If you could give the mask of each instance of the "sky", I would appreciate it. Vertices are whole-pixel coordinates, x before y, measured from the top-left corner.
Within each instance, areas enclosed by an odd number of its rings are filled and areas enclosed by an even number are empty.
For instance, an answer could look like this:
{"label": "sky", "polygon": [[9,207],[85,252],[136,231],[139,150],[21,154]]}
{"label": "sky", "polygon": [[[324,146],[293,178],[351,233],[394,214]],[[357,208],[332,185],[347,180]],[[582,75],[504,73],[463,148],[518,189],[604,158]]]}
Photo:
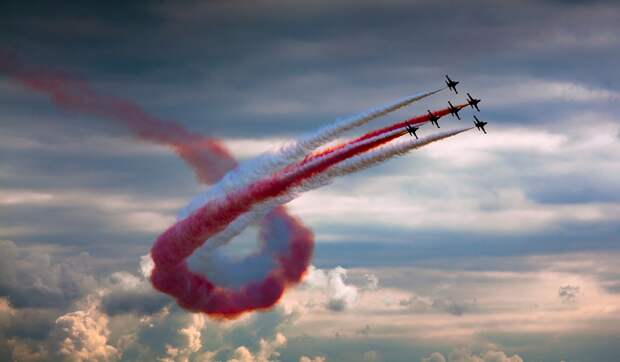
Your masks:
{"label": "sky", "polygon": [[[0,6],[0,51],[29,66],[86,82],[100,94],[118,97],[143,108],[149,114],[222,141],[238,160],[249,159],[334,120],[408,95],[442,87],[444,73],[460,81],[458,96],[445,90],[350,133],[346,137],[464,99],[466,91],[481,99],[479,118],[489,122],[486,136],[472,130],[299,196],[287,208],[314,231],[316,245],[310,269],[301,285],[288,289],[276,307],[226,322],[181,309],[172,298],[151,288],[144,259],[158,235],[175,222],[177,212],[206,187],[176,154],[164,146],[138,140],[122,125],[102,116],[58,108],[49,97],[26,87],[0,65],[0,361],[419,361],[423,362],[616,361],[620,351],[620,123],[620,75],[616,67],[620,52],[620,5],[614,1],[535,1],[325,0],[303,1],[192,0],[173,2],[3,2]],[[234,258],[256,249],[257,230],[249,229],[224,248]],[[461,121],[448,117],[439,121],[443,130],[470,124],[473,111],[466,109]],[[426,135],[436,131],[425,125],[418,134]]]}

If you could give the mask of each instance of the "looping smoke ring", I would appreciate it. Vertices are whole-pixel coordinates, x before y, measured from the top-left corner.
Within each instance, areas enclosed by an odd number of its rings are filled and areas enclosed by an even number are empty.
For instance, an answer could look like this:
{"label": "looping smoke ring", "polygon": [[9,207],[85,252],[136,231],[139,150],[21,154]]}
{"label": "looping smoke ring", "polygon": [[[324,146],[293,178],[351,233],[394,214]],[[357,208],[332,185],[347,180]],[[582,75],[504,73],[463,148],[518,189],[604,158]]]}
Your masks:
{"label": "looping smoke ring", "polygon": [[[281,206],[293,198],[295,194],[322,186],[334,178],[358,171],[409,151],[469,130],[472,127],[442,132],[426,137],[396,144],[385,145],[406,133],[402,128],[430,121],[427,115],[419,116],[368,133],[352,141],[315,153],[317,148],[338,137],[345,132],[438,92],[442,89],[407,97],[393,103],[340,120],[298,140],[254,169],[240,177],[246,183],[231,194],[212,202],[207,202],[188,216],[173,225],[160,235],[151,250],[154,267],[151,276],[151,282],[155,288],[176,298],[179,305],[189,310],[203,312],[216,317],[233,318],[247,311],[269,308],[277,302],[286,288],[300,282],[311,261],[314,244],[313,233]],[[188,164],[202,183],[211,184],[222,180],[238,164],[218,140],[191,133],[181,126],[150,115],[138,105],[117,97],[100,95],[85,81],[56,72],[23,64],[17,57],[0,51],[0,70],[10,75],[28,89],[47,95],[52,102],[60,108],[106,119],[124,126],[138,139],[168,146]],[[261,219],[260,211],[252,214],[259,221],[261,249],[256,255],[271,256],[272,266],[260,280],[249,282],[237,288],[219,286],[204,276],[189,269],[187,259],[207,241],[237,221],[238,231],[246,225],[240,221],[240,216],[251,212],[253,207],[268,200],[277,201],[264,211],[268,213]],[[440,117],[451,112],[452,107],[434,111],[434,116]],[[211,239],[210,247],[218,247],[218,243]],[[456,107],[460,109],[468,105],[461,104]],[[234,236],[235,232],[228,232],[227,236]]]}

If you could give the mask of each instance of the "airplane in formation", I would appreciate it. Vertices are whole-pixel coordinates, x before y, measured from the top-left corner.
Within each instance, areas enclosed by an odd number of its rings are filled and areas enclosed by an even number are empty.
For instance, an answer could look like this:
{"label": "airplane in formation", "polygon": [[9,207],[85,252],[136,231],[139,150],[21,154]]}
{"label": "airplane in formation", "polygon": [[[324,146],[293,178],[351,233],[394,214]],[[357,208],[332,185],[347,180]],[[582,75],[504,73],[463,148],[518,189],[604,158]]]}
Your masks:
{"label": "airplane in formation", "polygon": [[475,115],[473,116],[475,120],[474,123],[475,127],[480,131],[484,132],[484,134],[488,134],[487,133],[484,127],[489,123],[480,121]]}
{"label": "airplane in formation", "polygon": [[452,116],[456,116],[459,120],[461,119],[458,113],[460,110],[461,109],[456,107],[449,101],[448,100],[449,107],[449,111]]}
{"label": "airplane in formation", "polygon": [[418,137],[416,133],[419,128],[420,127],[416,127],[409,124],[407,124],[406,129],[409,134],[417,139],[418,139]]}
{"label": "airplane in formation", "polygon": [[[468,105],[473,109],[475,108],[479,113],[480,111],[478,105],[481,101],[481,99],[475,98],[469,93],[467,93],[467,104],[459,107],[455,106],[448,100],[448,112],[453,116],[460,120],[459,111]],[[485,127],[489,123],[481,121],[474,114],[474,124],[477,129],[485,134],[487,134]],[[441,118],[429,110],[427,110],[428,115],[427,120],[438,128],[440,128],[438,121]],[[460,82],[452,80],[446,73],[446,80],[445,82],[448,88],[458,94],[456,87]],[[418,140],[417,132],[420,127],[411,125],[408,122],[405,127],[407,132]]]}
{"label": "airplane in formation", "polygon": [[457,81],[452,80],[446,73],[445,78],[446,76],[446,80],[445,82],[448,88],[452,90],[457,94],[458,94],[458,91],[456,89],[456,85],[457,85],[461,82]]}
{"label": "airplane in formation", "polygon": [[428,120],[438,128],[440,128],[439,124],[438,123],[439,117],[434,114],[429,110],[427,110],[429,117],[428,115]]}
{"label": "airplane in formation", "polygon": [[478,105],[481,101],[481,99],[477,99],[472,97],[470,94],[471,93],[467,93],[468,98],[467,101],[469,106],[476,109],[479,113],[480,112],[480,108],[479,110]]}

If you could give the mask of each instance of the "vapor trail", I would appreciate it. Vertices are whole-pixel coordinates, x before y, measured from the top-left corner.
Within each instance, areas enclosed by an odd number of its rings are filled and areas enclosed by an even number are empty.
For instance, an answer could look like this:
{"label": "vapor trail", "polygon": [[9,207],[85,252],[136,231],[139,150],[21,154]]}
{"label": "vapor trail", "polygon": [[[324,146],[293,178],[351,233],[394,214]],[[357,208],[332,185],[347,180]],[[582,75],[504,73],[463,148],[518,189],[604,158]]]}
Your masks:
{"label": "vapor trail", "polygon": [[[284,204],[290,201],[296,197],[296,193],[304,192],[316,187],[308,187],[309,182],[304,182],[304,186],[296,188],[290,193],[254,206],[250,211],[242,215],[225,228],[226,229],[214,236],[202,247],[197,252],[197,256],[204,258],[214,249],[225,244],[241,233],[247,227],[258,220],[276,206]],[[316,154],[307,157],[299,163],[290,165],[284,169],[289,170],[326,155],[351,145],[378,137],[390,132],[401,129],[408,124],[420,124],[428,121],[428,115],[421,115],[372,131],[354,140],[339,145]],[[417,148],[444,138],[452,136],[454,131],[447,131],[417,140],[413,140],[405,143],[413,148]],[[341,164],[334,167],[323,174],[316,177],[317,186],[322,186],[329,183],[333,176],[331,176],[335,169],[341,170],[345,166]],[[370,151],[364,155],[356,156],[354,160],[364,159],[368,160],[369,153],[376,154],[382,154],[389,151],[382,149],[375,151]],[[432,112],[439,117],[441,117],[449,113],[448,109],[443,109]],[[345,162],[349,168],[353,165],[358,165],[352,159]],[[391,145],[386,147],[399,150],[403,145]],[[407,148],[404,153],[409,152]],[[460,105],[461,108],[466,105]],[[320,182],[318,179],[324,179]]]}
{"label": "vapor trail", "polygon": [[[312,154],[319,147],[339,136],[344,132],[438,92],[443,89],[412,96],[338,121],[305,136],[275,152],[266,154],[233,169],[237,163],[219,141],[190,132],[181,126],[150,115],[140,106],[117,97],[100,95],[86,82],[67,75],[25,65],[0,51],[0,70],[10,75],[27,88],[45,95],[58,107],[107,119],[123,125],[138,139],[169,146],[192,168],[202,183],[216,183],[200,207],[170,227],[158,237],[151,250],[151,255],[155,265],[150,280],[155,288],[176,298],[180,306],[193,311],[201,311],[217,317],[233,318],[244,312],[268,308],[278,301],[286,287],[300,282],[311,261],[314,240],[312,232],[297,219],[288,214],[282,205],[304,192],[326,185],[334,178],[358,171],[414,149],[468,130],[466,129],[446,132],[423,138],[395,144],[389,144],[406,133],[402,128],[408,124],[417,124],[428,120],[426,115],[418,117],[370,132],[349,142]],[[245,259],[242,265],[226,264],[230,269],[217,271],[227,275],[245,274],[253,277],[239,286],[229,289],[189,269],[187,258],[206,243],[216,247],[228,241],[251,223],[259,221],[261,246],[259,252]],[[437,117],[446,114],[446,110],[436,111]],[[223,265],[216,262],[211,267],[216,269]]]}
{"label": "vapor trail", "polygon": [[437,133],[423,138],[404,141],[394,144],[390,144],[357,156],[342,162],[324,173],[326,177],[332,177],[341,176],[360,171],[367,168],[388,160],[396,156],[401,156],[413,150],[430,144],[459,134],[475,128],[473,127],[467,127],[454,130]]}
{"label": "vapor trail", "polygon": [[[175,297],[180,305],[187,309],[225,317],[233,317],[247,310],[266,308],[274,304],[280,297],[288,284],[299,281],[305,269],[293,268],[284,269],[284,274],[270,275],[259,282],[250,283],[239,289],[233,290],[218,288],[205,277],[189,270],[186,259],[210,237],[222,230],[235,219],[249,210],[254,204],[283,194],[290,188],[342,161],[380,145],[402,136],[405,132],[396,132],[380,138],[351,146],[324,158],[300,167],[295,172],[285,172],[254,184],[223,199],[214,199],[162,233],[151,250],[151,255],[155,265],[151,277],[151,282],[156,289]],[[307,258],[307,250],[293,247],[289,256],[293,266],[298,264],[295,260]]]}
{"label": "vapor trail", "polygon": [[[301,137],[284,146],[277,150],[265,153],[253,159],[241,163],[235,168],[225,174],[219,182],[209,189],[194,198],[184,209],[180,211],[178,217],[183,218],[209,200],[233,192],[250,184],[269,174],[281,169],[306,156],[306,159],[317,157],[307,156],[310,152],[350,130],[363,125],[375,119],[442,91],[445,87],[436,90],[409,96],[397,101],[339,120],[316,131]],[[416,123],[420,123],[428,120],[428,115],[424,115],[410,121]],[[373,136],[392,131],[403,126],[394,126],[388,130],[383,130]],[[440,117],[447,114],[447,110],[440,110],[438,116]],[[362,139],[371,138],[367,136]]]}
{"label": "vapor trail", "polygon": [[[224,230],[213,236],[199,249],[195,252],[204,258],[206,253],[225,244],[240,233],[251,224],[257,221],[274,208],[278,206],[286,203],[297,197],[298,191],[292,191],[253,206],[249,211],[241,215],[228,225]],[[394,130],[363,140],[363,142],[376,145],[369,148],[376,147],[385,143],[393,137],[398,137],[406,133],[402,130]],[[285,168],[280,173],[293,172],[311,161],[305,161],[292,164]],[[341,151],[347,146],[345,145],[337,150]],[[350,143],[349,148],[355,146]],[[319,158],[314,158],[315,163]],[[360,140],[359,144],[363,143]],[[298,186],[295,190],[299,189]]]}
{"label": "vapor trail", "polygon": [[334,178],[347,175],[367,168],[386,161],[396,156],[401,156],[413,150],[456,135],[472,129],[472,126],[455,130],[442,132],[421,138],[404,141],[396,144],[389,144],[354,157],[342,162],[311,178],[306,180],[288,192],[256,205],[248,212],[240,216],[227,226],[224,230],[210,238],[204,246],[196,251],[198,257],[206,259],[212,250],[227,243],[252,224],[261,219],[274,208],[288,203],[303,193],[328,185]]}
{"label": "vapor trail", "polygon": [[300,159],[310,152],[343,134],[345,132],[354,128],[362,126],[372,120],[397,110],[439,92],[446,88],[445,87],[432,91],[407,97],[393,103],[369,110],[341,120],[338,120],[333,124],[325,126],[317,131],[302,137],[292,144],[285,147],[278,153],[284,162],[294,160]]}
{"label": "vapor trail", "polygon": [[[110,97],[97,94],[88,83],[63,73],[55,72],[43,67],[27,66],[14,57],[0,50],[0,70],[19,82],[28,89],[41,93],[49,97],[56,106],[63,109],[101,117],[125,125],[139,139],[169,146],[193,169],[199,181],[207,184],[215,181],[236,165],[236,161],[217,140],[188,132],[180,125],[164,121],[148,114],[138,105],[116,97]],[[308,268],[313,249],[314,239],[311,230],[304,226],[300,220],[288,214],[284,207],[277,207],[267,214],[260,224],[260,236],[263,243],[271,245],[276,244],[281,246],[271,254],[278,259],[278,266],[271,271],[275,275],[286,275],[288,283],[295,283],[300,281],[304,271]]]}
{"label": "vapor trail", "polygon": [[57,106],[65,110],[99,117],[121,124],[129,129],[138,139],[170,147],[176,153],[188,164],[192,167],[199,181],[209,184],[216,182],[228,171],[236,166],[236,162],[222,143],[215,139],[190,132],[178,124],[150,115],[145,109],[138,105],[118,97],[98,94],[89,83],[63,73],[47,70],[41,67],[30,66],[20,63],[16,57],[10,56],[0,51],[0,71],[8,74],[29,89],[45,95]]}
{"label": "vapor trail", "polygon": [[[430,120],[430,114],[423,114],[382,128],[369,132],[353,140],[342,143],[334,146],[311,154],[305,157],[304,162],[323,156],[348,145],[363,141],[370,138],[379,136],[388,132],[404,128],[409,125],[422,125]],[[440,118],[450,113],[449,108],[445,108],[431,112],[437,117]],[[455,106],[459,109],[465,108],[468,104],[463,104]]]}
{"label": "vapor trail", "polygon": [[[329,142],[350,130],[363,125],[375,119],[395,111],[439,92],[446,87],[428,92],[409,96],[395,102],[362,112],[352,116],[343,119],[337,120],[333,123],[325,126],[314,132],[301,137],[286,145],[274,153],[268,153],[250,162],[242,164],[230,174],[229,179],[244,179],[251,182],[265,174],[273,172],[297,160],[302,158],[317,148]],[[229,181],[229,189],[241,186]]]}

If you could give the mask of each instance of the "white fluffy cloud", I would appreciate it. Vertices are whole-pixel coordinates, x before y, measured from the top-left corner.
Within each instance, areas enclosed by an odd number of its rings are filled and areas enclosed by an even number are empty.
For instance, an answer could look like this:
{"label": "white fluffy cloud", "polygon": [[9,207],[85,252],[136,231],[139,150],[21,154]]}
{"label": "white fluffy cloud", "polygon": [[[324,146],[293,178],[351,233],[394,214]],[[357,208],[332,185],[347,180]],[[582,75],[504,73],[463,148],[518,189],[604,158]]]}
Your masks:
{"label": "white fluffy cloud", "polygon": [[[182,361],[186,362],[189,361],[191,355],[200,351],[202,347],[201,337],[203,328],[205,327],[206,319],[203,314],[192,314],[187,324],[177,330],[178,333],[181,338],[178,345],[166,344],[166,357],[160,358],[160,361],[165,362]],[[202,355],[206,359],[209,355]]]}
{"label": "white fluffy cloud", "polygon": [[99,307],[99,300],[95,297],[89,297],[84,303],[82,309],[60,316],[56,321],[61,339],[59,347],[59,353],[72,361],[108,361],[117,359],[120,355],[119,350],[113,346],[108,344],[108,339],[110,332],[108,328],[109,319],[105,314],[100,312]]}
{"label": "white fluffy cloud", "polygon": [[272,341],[261,339],[259,343],[259,349],[254,355],[246,346],[241,346],[235,349],[233,356],[228,362],[269,362],[278,357],[280,353],[276,350],[287,345],[287,338],[281,333],[277,333]]}
{"label": "white fluffy cloud", "polygon": [[349,308],[354,304],[358,297],[358,288],[352,285],[346,284],[347,270],[339,266],[330,270],[324,270],[311,266],[308,275],[304,281],[307,286],[324,294],[327,300],[326,306],[329,310],[336,311],[342,311]]}

